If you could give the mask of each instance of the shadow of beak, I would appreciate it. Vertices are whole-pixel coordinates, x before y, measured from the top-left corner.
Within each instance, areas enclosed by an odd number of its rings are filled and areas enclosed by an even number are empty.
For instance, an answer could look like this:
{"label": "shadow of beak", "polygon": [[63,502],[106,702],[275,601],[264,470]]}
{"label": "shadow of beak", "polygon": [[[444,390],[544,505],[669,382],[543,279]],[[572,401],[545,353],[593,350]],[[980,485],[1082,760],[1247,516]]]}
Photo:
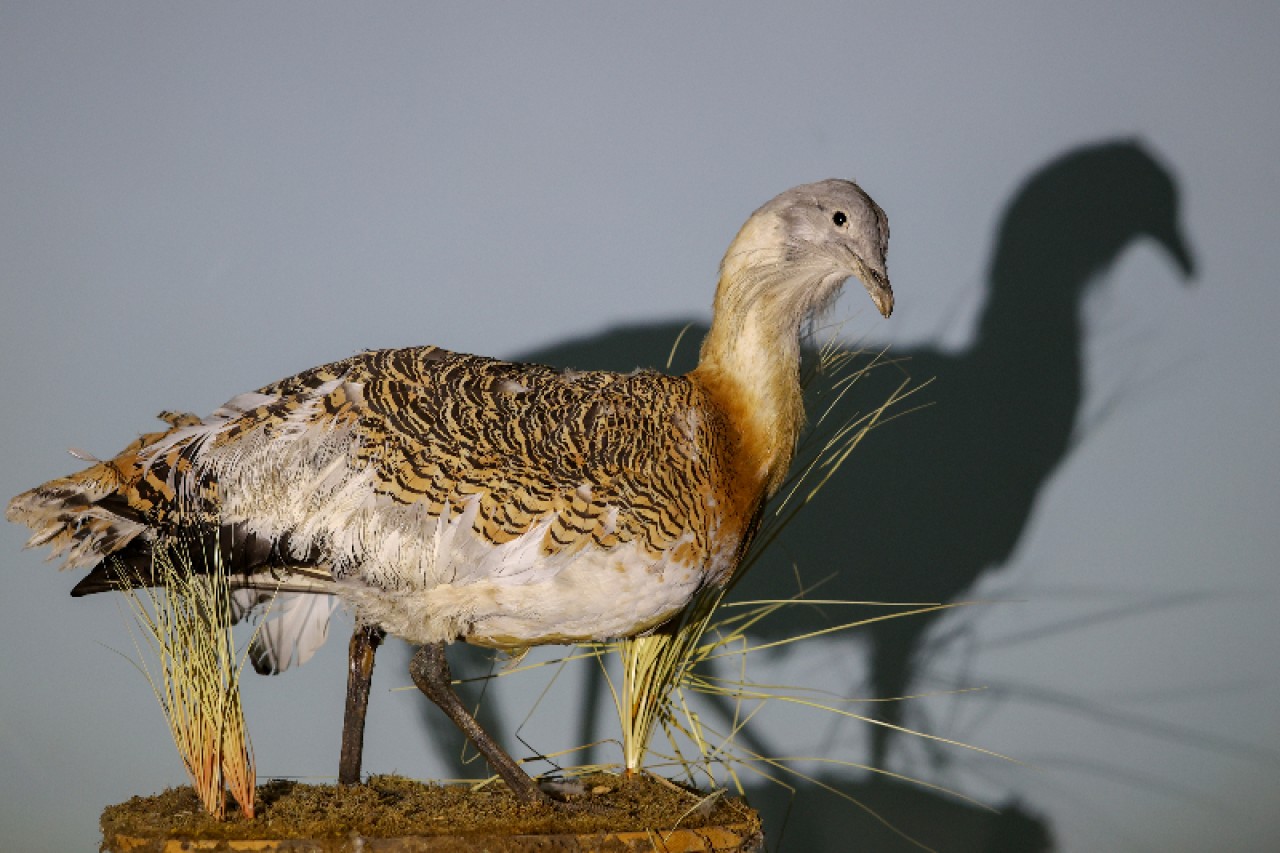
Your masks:
{"label": "shadow of beak", "polygon": [[1187,241],[1181,230],[1175,226],[1166,233],[1157,237],[1158,242],[1164,247],[1189,283],[1196,278],[1196,263]]}

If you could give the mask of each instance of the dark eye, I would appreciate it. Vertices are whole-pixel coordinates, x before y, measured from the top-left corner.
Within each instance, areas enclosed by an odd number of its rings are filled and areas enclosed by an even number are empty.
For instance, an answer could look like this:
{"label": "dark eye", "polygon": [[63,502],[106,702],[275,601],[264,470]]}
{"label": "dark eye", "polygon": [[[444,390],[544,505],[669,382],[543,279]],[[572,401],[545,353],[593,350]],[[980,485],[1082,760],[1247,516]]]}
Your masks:
{"label": "dark eye", "polygon": [[846,224],[847,220],[846,214],[842,211],[837,211],[833,214],[832,219],[833,223],[838,227],[842,227]]}

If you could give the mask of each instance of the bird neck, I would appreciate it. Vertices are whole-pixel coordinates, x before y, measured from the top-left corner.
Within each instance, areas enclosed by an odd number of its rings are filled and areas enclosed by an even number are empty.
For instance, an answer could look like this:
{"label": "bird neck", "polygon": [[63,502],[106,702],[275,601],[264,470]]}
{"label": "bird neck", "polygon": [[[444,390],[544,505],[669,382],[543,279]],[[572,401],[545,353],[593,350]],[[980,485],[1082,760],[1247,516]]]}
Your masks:
{"label": "bird neck", "polygon": [[702,347],[699,365],[691,374],[724,414],[736,439],[736,473],[750,489],[760,490],[766,498],[778,490],[786,476],[805,417],[800,377],[799,331],[804,316],[791,316],[766,295],[743,300],[732,268],[726,265],[718,288],[712,325]]}

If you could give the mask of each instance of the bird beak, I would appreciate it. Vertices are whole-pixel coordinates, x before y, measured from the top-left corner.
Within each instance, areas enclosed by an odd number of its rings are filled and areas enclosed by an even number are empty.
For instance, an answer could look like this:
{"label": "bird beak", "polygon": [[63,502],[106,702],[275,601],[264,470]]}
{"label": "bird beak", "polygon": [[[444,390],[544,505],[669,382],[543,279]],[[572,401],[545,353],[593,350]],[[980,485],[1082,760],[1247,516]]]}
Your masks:
{"label": "bird beak", "polygon": [[870,267],[858,259],[858,276],[882,316],[886,318],[890,317],[894,306],[894,296],[888,278]]}

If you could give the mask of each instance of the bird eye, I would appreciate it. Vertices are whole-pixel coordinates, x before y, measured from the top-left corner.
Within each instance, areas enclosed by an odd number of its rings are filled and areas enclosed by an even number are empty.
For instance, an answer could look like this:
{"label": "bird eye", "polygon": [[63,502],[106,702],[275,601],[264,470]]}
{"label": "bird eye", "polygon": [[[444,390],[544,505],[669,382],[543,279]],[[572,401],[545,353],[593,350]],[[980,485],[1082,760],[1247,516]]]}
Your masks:
{"label": "bird eye", "polygon": [[847,221],[847,215],[842,211],[837,211],[833,214],[832,219],[833,223],[838,227],[843,227]]}

